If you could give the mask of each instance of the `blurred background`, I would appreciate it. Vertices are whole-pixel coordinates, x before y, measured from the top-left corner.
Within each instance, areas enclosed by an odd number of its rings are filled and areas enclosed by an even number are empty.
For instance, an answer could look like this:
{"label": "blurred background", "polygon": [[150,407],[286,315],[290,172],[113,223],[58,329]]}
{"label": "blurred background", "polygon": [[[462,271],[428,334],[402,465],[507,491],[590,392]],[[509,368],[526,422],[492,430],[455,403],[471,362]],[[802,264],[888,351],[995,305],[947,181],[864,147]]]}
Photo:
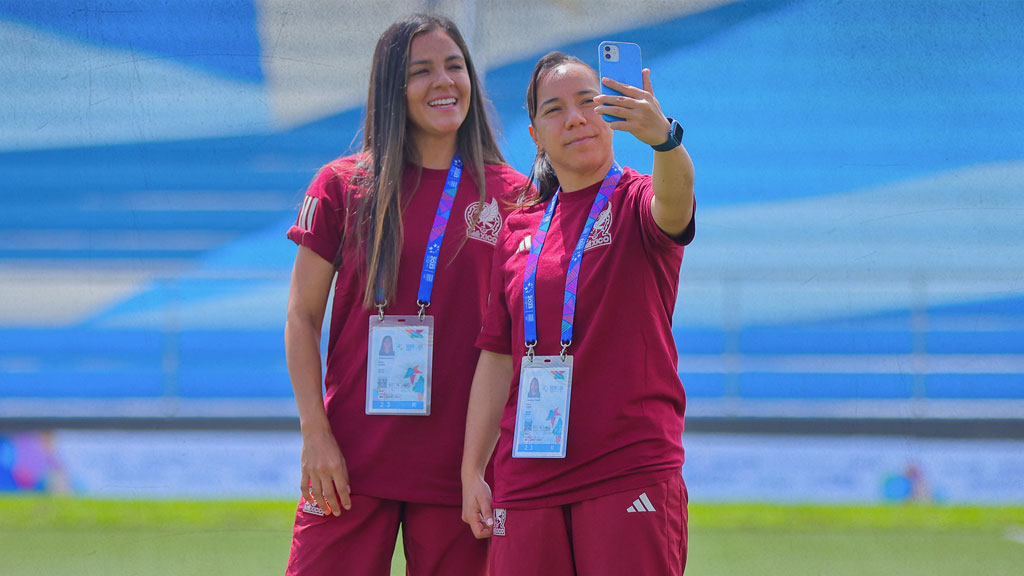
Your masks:
{"label": "blurred background", "polygon": [[[981,506],[1019,509],[1024,503],[1024,243],[1024,4],[1015,1],[607,0],[402,0],[390,2],[257,0],[0,0],[0,478],[0,495],[69,495],[76,498],[294,501],[301,441],[283,350],[283,324],[294,245],[284,236],[318,167],[358,146],[371,55],[378,35],[395,19],[414,10],[438,10],[457,21],[484,76],[507,160],[524,173],[533,157],[523,97],[533,63],[548,50],[561,49],[597,66],[597,43],[606,39],[638,42],[663,109],[686,126],[684,140],[697,168],[698,233],[684,260],[674,322],[681,378],[688,394],[685,475],[693,502],[847,505],[925,502],[930,506]],[[615,144],[619,162],[649,172],[650,149],[620,133]],[[291,504],[281,507],[284,531],[275,544],[286,555]],[[999,532],[1005,542],[1024,540],[1024,528],[1010,523]],[[1019,566],[1021,545],[995,553]]]}

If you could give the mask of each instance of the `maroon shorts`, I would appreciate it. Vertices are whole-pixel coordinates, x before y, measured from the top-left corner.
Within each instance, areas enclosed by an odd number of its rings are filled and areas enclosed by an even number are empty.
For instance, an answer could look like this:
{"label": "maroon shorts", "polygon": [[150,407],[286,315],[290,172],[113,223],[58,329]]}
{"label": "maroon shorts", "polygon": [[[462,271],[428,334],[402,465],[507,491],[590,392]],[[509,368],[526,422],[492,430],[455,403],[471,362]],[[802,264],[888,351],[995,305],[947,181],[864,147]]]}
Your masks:
{"label": "maroon shorts", "polygon": [[495,527],[491,545],[490,568],[493,576],[521,576],[525,574],[542,574],[546,576],[597,576],[646,575],[683,576],[687,554],[687,492],[681,474],[659,484],[557,507],[524,510],[514,509],[495,509]]}
{"label": "maroon shorts", "polygon": [[461,508],[403,502],[353,495],[351,510],[342,512],[341,516],[321,515],[319,509],[299,503],[287,571],[287,576],[324,576],[340,574],[355,576],[389,576],[398,530],[401,525],[408,576],[482,576],[487,574],[488,540],[477,540],[461,518]]}

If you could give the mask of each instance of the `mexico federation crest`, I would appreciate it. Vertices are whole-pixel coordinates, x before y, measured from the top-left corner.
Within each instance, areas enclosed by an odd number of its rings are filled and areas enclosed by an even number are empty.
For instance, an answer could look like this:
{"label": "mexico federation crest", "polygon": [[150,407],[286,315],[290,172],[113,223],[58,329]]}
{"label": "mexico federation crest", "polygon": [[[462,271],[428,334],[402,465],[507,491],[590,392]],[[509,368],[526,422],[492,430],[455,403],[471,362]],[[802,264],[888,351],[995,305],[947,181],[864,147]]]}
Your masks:
{"label": "mexico federation crest", "polygon": [[611,230],[612,220],[611,202],[609,202],[598,216],[584,249],[587,250],[601,246],[609,245],[612,240]]}
{"label": "mexico federation crest", "polygon": [[496,245],[498,237],[502,224],[502,220],[498,205],[497,199],[492,198],[490,203],[484,204],[481,210],[480,202],[470,203],[465,212],[465,219],[469,237],[486,242],[492,245]]}

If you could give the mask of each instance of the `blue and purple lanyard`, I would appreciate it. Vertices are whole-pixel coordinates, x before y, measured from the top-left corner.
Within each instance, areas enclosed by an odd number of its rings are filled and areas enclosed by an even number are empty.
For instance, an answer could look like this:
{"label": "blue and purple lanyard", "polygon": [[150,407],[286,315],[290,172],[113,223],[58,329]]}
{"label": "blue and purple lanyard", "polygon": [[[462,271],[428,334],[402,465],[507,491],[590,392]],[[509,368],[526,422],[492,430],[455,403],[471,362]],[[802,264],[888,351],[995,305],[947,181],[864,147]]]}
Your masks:
{"label": "blue and purple lanyard", "polygon": [[[561,328],[561,356],[563,361],[567,350],[572,343],[574,315],[578,291],[579,273],[584,250],[594,225],[599,215],[606,205],[621,177],[622,171],[618,164],[614,162],[604,179],[591,207],[587,220],[576,245],[569,263],[566,279]],[[531,251],[528,257],[525,271],[523,288],[524,308],[524,325],[527,355],[532,361],[534,348],[537,342],[536,285],[536,278],[540,254],[558,202],[560,187],[550,200],[532,243]]]}
{"label": "blue and purple lanyard", "polygon": [[[461,179],[463,168],[463,162],[457,152],[452,160],[443,190],[439,202],[428,240],[422,268],[417,300],[419,307],[419,316],[421,320],[426,307],[429,307],[441,248],[446,228],[449,221],[457,190]],[[383,310],[387,303],[383,298],[383,290],[378,287],[377,298],[379,313],[383,317]]]}

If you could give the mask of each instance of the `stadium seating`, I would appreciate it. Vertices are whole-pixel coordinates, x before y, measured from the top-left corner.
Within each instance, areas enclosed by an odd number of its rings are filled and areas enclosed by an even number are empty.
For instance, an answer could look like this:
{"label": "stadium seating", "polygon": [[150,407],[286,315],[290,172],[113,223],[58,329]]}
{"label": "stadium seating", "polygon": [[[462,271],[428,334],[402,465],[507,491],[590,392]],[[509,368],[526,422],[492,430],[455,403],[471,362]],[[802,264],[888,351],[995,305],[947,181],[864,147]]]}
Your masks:
{"label": "stadium seating", "polygon": [[[1024,157],[1024,86],[1017,62],[1024,43],[1014,27],[989,31],[975,45],[960,45],[935,30],[972,28],[971,3],[944,3],[925,18],[901,3],[737,2],[615,34],[642,43],[664,109],[688,118],[686,139],[699,170],[697,242],[688,250],[682,273],[753,286],[762,281],[761,265],[811,284],[820,274],[849,279],[847,297],[868,284],[884,298],[822,307],[800,317],[776,317],[771,298],[723,298],[721,308],[740,312],[690,319],[699,309],[684,284],[674,330],[683,381],[693,416],[789,416],[928,414],[929,401],[943,407],[941,413],[978,417],[991,413],[1024,419],[1024,267],[1018,226],[972,217],[1020,214],[1019,187],[999,176]],[[96,270],[144,270],[150,281],[107,306],[86,310],[72,323],[0,323],[0,417],[16,416],[20,401],[33,401],[60,416],[63,401],[135,400],[174,405],[163,413],[183,416],[205,401],[234,401],[233,406],[203,404],[204,415],[237,415],[252,403],[289,400],[291,393],[283,351],[283,304],[293,251],[283,232],[301,204],[304,189],[318,167],[347,150],[360,127],[361,111],[355,107],[291,127],[155,138],[100,143],[21,146],[0,138],[0,270],[58,270],[87,279]],[[176,64],[260,91],[264,88],[252,3],[235,2],[236,16],[217,19],[194,37],[210,54],[219,49],[217,27],[233,30],[245,59],[203,59],[152,40],[145,48]],[[537,53],[524,52],[488,70],[487,79],[511,163],[525,172],[533,153],[520,100]],[[0,25],[39,27],[67,42],[94,42],[65,18],[43,25],[38,11],[2,8]],[[130,27],[103,27],[108,49],[155,39],[152,20],[129,20]],[[949,206],[973,191],[980,200],[922,222],[910,218],[935,196],[940,182]],[[909,208],[878,203],[860,212],[834,213],[845,199],[887,197],[918,201]],[[835,257],[815,262],[801,232],[818,224]],[[620,136],[618,155],[638,169],[650,168],[650,151]],[[959,253],[942,243],[936,256],[923,239],[940,226],[963,236]],[[586,57],[600,39],[586,36],[557,47]],[[906,252],[877,259],[872,243],[910,245]],[[145,117],[166,129],[179,120],[173,107]],[[1017,8],[992,5],[1007,21],[1024,21]],[[903,286],[925,277],[928,297],[887,283]],[[41,95],[40,109],[56,113],[61,101]],[[961,273],[982,287],[945,286]],[[963,106],[983,111],[981,124],[965,120]],[[210,123],[233,103],[220,103],[208,112]],[[765,249],[774,260],[740,254],[747,249]],[[951,73],[970,90],[944,84]],[[92,405],[96,416],[106,415],[102,402]],[[66,290],[88,290],[85,280]],[[252,108],[245,119],[266,113]]]}

